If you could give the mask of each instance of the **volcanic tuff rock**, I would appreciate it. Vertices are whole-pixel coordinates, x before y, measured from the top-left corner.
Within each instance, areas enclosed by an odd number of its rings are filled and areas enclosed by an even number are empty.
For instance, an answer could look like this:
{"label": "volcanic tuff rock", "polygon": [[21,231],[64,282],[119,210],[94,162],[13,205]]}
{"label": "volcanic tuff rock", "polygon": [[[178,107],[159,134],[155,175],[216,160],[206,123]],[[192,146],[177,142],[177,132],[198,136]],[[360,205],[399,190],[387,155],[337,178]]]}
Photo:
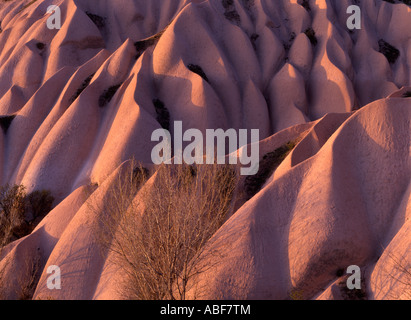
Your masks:
{"label": "volcanic tuff rock", "polygon": [[[338,271],[354,264],[363,269],[366,296],[371,299],[410,298],[410,276],[395,264],[397,260],[410,267],[411,159],[410,135],[411,129],[411,8],[405,4],[376,0],[351,1],[347,0],[214,0],[200,1],[178,0],[69,0],[1,1],[0,6],[0,173],[0,184],[23,184],[29,191],[48,189],[54,194],[56,206],[31,234],[6,246],[0,256],[0,269],[4,271],[5,296],[13,299],[27,263],[39,256],[40,278],[33,298],[80,299],[119,298],[117,288],[121,274],[103,255],[91,229],[98,223],[98,213],[91,212],[86,200],[102,203],[109,186],[131,157],[147,165],[151,163],[151,132],[178,120],[183,122],[184,129],[260,129],[260,159],[291,141],[298,144],[269,176],[259,191],[239,207],[208,243],[206,250],[218,249],[224,251],[215,267],[195,279],[210,286],[203,298],[247,299],[288,299],[296,296],[304,298],[335,299],[347,296],[342,287]],[[62,290],[47,290],[47,268],[50,264],[60,266],[62,271]],[[362,30],[348,30],[346,8],[352,4],[359,5],[362,13]],[[60,6],[63,28],[54,31],[47,28],[47,7],[52,4]]]}

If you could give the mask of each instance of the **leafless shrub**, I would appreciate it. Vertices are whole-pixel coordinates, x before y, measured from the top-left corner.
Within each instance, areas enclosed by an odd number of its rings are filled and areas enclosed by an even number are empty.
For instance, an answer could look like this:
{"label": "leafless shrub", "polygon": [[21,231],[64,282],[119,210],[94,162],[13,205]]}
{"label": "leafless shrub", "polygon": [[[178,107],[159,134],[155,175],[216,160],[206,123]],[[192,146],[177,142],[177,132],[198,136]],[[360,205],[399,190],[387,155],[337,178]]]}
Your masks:
{"label": "leafless shrub", "polygon": [[[18,274],[19,276],[16,280],[15,295],[11,292],[10,288],[6,287],[10,284],[5,280],[6,274],[6,266],[11,262],[11,258],[6,257],[7,261],[0,266],[0,300],[10,299],[10,297],[14,297],[11,299],[26,300],[31,300],[33,296],[39,280],[41,275],[41,257],[38,252],[34,257],[30,257],[29,259],[25,259],[24,265]],[[8,272],[14,271],[9,269]],[[0,251],[1,254],[1,248]]]}
{"label": "leafless shrub", "polygon": [[37,254],[33,259],[29,259],[25,260],[24,272],[22,277],[18,279],[18,284],[17,296],[19,300],[30,300],[32,299],[39,280],[41,275],[40,270],[41,270],[40,255]]}
{"label": "leafless shrub", "polygon": [[10,186],[6,185],[6,186],[0,188],[0,249],[12,241],[15,236],[16,229],[21,225],[24,220],[25,204],[25,199],[26,195],[24,187],[20,185]]}
{"label": "leafless shrub", "polygon": [[[46,214],[52,209],[52,204],[54,200],[49,191],[45,190],[39,191],[35,191],[27,195],[24,186],[20,185],[6,185],[0,188],[0,258],[4,247],[13,241],[29,234]],[[22,275],[18,280],[19,288],[17,294],[18,298],[26,300],[32,297],[39,278],[40,260],[40,255],[37,253],[34,259],[27,259]],[[0,300],[6,299],[6,288],[4,286],[6,274],[6,266],[8,263],[3,262],[0,268]],[[26,217],[29,213],[30,218]]]}
{"label": "leafless shrub", "polygon": [[[101,221],[100,242],[113,253],[113,262],[126,273],[123,295],[129,299],[156,300],[175,300],[185,299],[188,291],[193,288],[200,290],[193,281],[194,277],[211,267],[197,264],[206,243],[225,221],[231,205],[237,178],[236,172],[230,167],[225,165],[181,165],[177,166],[160,165],[153,176],[148,182],[148,173],[142,167],[132,170],[120,179],[111,190],[110,195],[105,201]],[[214,251],[208,254],[219,254]]]}
{"label": "leafless shrub", "polygon": [[54,198],[48,190],[35,191],[27,195],[25,187],[21,185],[6,185],[0,188],[0,249],[13,241],[30,234],[41,220],[51,211],[54,199]]}
{"label": "leafless shrub", "polygon": [[393,270],[387,272],[387,275],[391,278],[393,282],[399,285],[404,288],[401,294],[393,295],[395,294],[389,294],[389,299],[397,299],[401,298],[402,299],[411,300],[411,265],[407,257],[403,256],[397,255],[389,251],[388,255],[389,259],[393,262]]}
{"label": "leafless shrub", "polygon": [[[5,296],[4,279],[5,269],[5,265],[4,263],[2,267],[0,264],[0,300],[5,300]],[[2,249],[0,247],[0,256],[1,254]]]}
{"label": "leafless shrub", "polygon": [[372,273],[378,272],[377,273],[371,283],[373,288],[374,294],[384,293],[384,299],[395,300],[403,299],[407,300],[411,300],[411,266],[410,261],[407,255],[396,253],[389,249],[388,249],[381,245],[385,257],[383,265]]}

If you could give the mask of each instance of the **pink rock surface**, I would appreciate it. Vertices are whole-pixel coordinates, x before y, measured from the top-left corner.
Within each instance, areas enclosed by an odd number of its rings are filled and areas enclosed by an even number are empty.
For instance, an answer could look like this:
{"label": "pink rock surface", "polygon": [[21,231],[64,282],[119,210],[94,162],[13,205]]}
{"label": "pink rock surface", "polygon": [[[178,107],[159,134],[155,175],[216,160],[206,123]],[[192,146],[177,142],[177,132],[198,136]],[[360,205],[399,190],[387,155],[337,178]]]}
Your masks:
{"label": "pink rock surface", "polygon": [[[103,213],[91,211],[86,199],[103,204],[108,188],[132,157],[146,165],[151,165],[152,131],[161,128],[152,100],[162,100],[170,115],[170,122],[183,121],[183,129],[260,129],[260,158],[291,141],[297,141],[296,146],[252,198],[241,204],[207,244],[202,262],[216,266],[195,279],[209,288],[201,298],[216,299],[291,299],[296,291],[303,299],[345,299],[337,271],[356,264],[364,271],[366,296],[370,299],[410,299],[409,273],[398,267],[398,261],[410,268],[411,160],[411,27],[411,6],[380,1],[361,1],[362,29],[351,32],[346,27],[346,8],[352,1],[312,0],[308,11],[296,0],[228,0],[148,0],[95,1],[77,0],[0,1],[0,117],[15,116],[8,128],[0,131],[0,184],[23,184],[28,192],[49,189],[55,198],[55,207],[30,234],[9,244],[0,252],[0,270],[5,270],[2,280],[6,285],[6,298],[13,299],[30,262],[39,260],[41,275],[33,298],[78,299],[121,299],[118,289],[122,273],[102,253],[93,231]],[[62,289],[51,291],[46,286],[49,265],[59,265],[62,271]],[[62,29],[47,29],[47,6],[57,4],[62,11]],[[399,56],[391,64],[379,50],[380,38],[399,50]],[[208,261],[207,251],[220,250],[222,254],[218,261]],[[154,36],[156,40],[142,51],[136,43]],[[200,66],[204,75],[191,71],[189,65]],[[314,29],[316,42],[306,32]]]}

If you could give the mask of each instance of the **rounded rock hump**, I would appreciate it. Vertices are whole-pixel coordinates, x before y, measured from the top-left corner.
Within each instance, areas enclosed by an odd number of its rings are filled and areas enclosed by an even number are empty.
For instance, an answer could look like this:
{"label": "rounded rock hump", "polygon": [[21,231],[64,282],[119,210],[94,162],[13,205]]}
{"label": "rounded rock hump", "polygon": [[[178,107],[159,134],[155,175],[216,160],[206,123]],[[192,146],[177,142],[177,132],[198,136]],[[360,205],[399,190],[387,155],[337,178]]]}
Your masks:
{"label": "rounded rock hump", "polygon": [[[175,122],[182,123],[182,133],[193,127],[205,137],[207,130],[259,130],[258,169],[256,175],[240,178],[237,185],[238,196],[225,222],[207,241],[201,256],[192,263],[213,265],[193,280],[198,286],[207,285],[202,297],[212,299],[335,299],[352,297],[342,284],[347,266],[358,265],[365,273],[366,292],[360,291],[358,298],[383,299],[409,298],[406,274],[399,261],[409,265],[411,195],[410,127],[411,93],[411,7],[404,1],[355,1],[361,12],[361,29],[347,28],[347,7],[353,3],[347,0],[208,0],[118,0],[60,0],[0,1],[0,185],[24,185],[27,193],[49,189],[55,200],[52,211],[28,234],[9,243],[0,252],[0,294],[13,300],[30,263],[37,268],[36,284],[31,287],[31,298],[88,299],[118,298],[123,275],[109,257],[102,255],[97,232],[113,185],[134,159],[143,165],[141,173],[153,169],[151,153],[156,144],[151,140],[154,130],[168,130],[172,136]],[[62,289],[51,292],[47,287],[49,264],[61,266]],[[50,5],[58,5],[61,13],[61,29],[49,29],[47,22],[51,15],[47,10]],[[251,146],[246,144],[224,156],[238,158]],[[159,177],[155,173],[143,187],[150,189]],[[198,292],[189,291],[187,296],[198,297]],[[90,208],[89,201],[97,205],[97,211]],[[191,179],[198,172],[190,167]],[[141,178],[137,169],[132,179]]]}

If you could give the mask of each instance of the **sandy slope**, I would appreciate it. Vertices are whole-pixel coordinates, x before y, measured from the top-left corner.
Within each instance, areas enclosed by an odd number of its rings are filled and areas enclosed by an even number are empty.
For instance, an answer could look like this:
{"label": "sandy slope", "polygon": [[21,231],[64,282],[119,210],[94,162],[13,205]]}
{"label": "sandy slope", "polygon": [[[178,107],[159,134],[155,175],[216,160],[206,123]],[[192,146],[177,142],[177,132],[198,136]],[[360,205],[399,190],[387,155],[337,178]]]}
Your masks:
{"label": "sandy slope", "polygon": [[[35,296],[75,299],[117,298],[115,277],[121,277],[102,256],[91,229],[99,220],[84,201],[91,192],[93,201],[103,202],[107,189],[120,166],[132,156],[148,165],[154,143],[150,141],[151,133],[160,127],[153,100],[161,100],[170,114],[170,121],[181,120],[184,128],[260,129],[260,157],[297,138],[299,144],[269,179],[262,190],[239,209],[209,243],[210,249],[219,248],[226,252],[216,268],[198,279],[211,285],[205,298],[288,298],[296,291],[305,298],[334,299],[342,296],[335,271],[352,264],[360,265],[366,274],[368,298],[405,298],[403,281],[391,281],[406,276],[391,265],[395,255],[410,265],[410,234],[409,229],[411,160],[410,155],[411,99],[402,96],[411,89],[411,7],[378,0],[361,0],[362,29],[349,32],[346,26],[346,7],[356,1],[311,0],[309,11],[301,5],[302,1],[241,0],[225,1],[153,0],[89,1],[83,0],[0,1],[0,117],[15,116],[7,130],[0,130],[0,184],[13,183],[24,184],[29,191],[47,189],[52,191],[58,205],[30,235],[9,245],[1,255],[0,267],[5,266],[9,297],[14,297],[19,277],[24,274],[26,262],[39,257],[43,271]],[[47,265],[62,266],[63,290],[51,292],[46,287]],[[45,11],[50,4],[60,5],[63,24],[60,30],[47,30]],[[380,39],[398,49],[400,55],[391,63],[379,50]],[[161,35],[158,41],[141,41],[157,34]],[[309,28],[315,30],[315,39],[306,35]],[[92,194],[90,184],[99,185]]]}

